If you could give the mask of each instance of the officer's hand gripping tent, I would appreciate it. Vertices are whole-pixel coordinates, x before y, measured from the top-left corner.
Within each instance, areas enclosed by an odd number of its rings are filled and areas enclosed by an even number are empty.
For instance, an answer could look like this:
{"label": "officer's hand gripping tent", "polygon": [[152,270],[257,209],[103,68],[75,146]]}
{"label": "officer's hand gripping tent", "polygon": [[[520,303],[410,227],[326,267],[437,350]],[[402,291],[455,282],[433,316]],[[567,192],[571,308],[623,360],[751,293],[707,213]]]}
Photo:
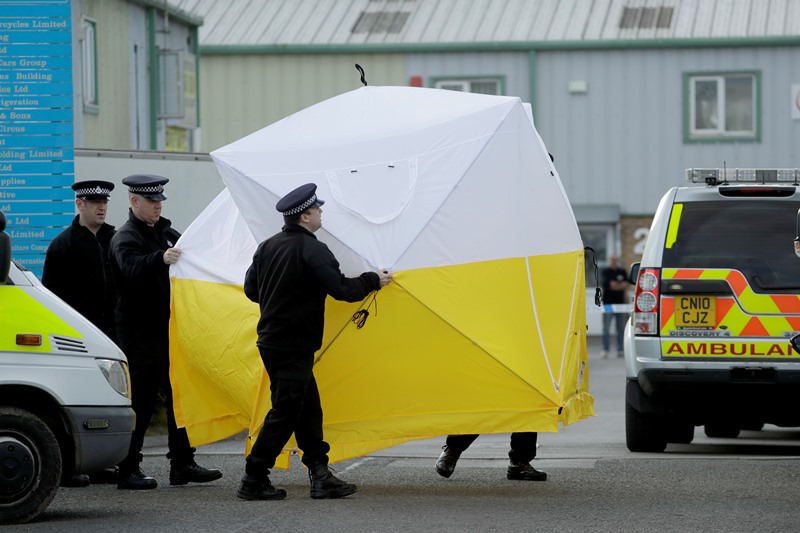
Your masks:
{"label": "officer's hand gripping tent", "polygon": [[[364,87],[312,106],[212,153],[227,188],[186,231],[181,240],[182,258],[172,269],[171,370],[178,424],[186,426],[193,446],[215,441],[247,429],[254,439],[269,408],[269,384],[255,345],[258,307],[243,295],[242,282],[258,242],[279,231],[284,221],[273,208],[280,197],[303,183],[317,183],[317,194],[325,200],[323,226],[315,235],[332,249],[347,276],[385,267],[394,273],[394,282],[358,305],[327,299],[325,337],[314,368],[325,413],[325,438],[331,445],[332,463],[408,441],[453,433],[490,433],[520,431],[557,431],[559,426],[593,415],[593,400],[588,391],[583,246],[569,202],[525,104],[516,98],[401,87]],[[367,305],[371,315],[360,330],[352,315]]]}

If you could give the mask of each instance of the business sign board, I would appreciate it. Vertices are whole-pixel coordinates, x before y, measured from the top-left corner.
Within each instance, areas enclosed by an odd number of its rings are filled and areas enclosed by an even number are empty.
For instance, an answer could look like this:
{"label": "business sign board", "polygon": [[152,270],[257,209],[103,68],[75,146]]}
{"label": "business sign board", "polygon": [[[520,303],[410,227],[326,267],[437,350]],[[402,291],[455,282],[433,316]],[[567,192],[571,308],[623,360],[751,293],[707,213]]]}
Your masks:
{"label": "business sign board", "polygon": [[48,244],[74,217],[74,197],[70,187],[74,181],[73,101],[71,0],[3,0],[0,12],[0,208],[6,215],[8,223],[7,231],[12,238],[12,257],[40,277]]}

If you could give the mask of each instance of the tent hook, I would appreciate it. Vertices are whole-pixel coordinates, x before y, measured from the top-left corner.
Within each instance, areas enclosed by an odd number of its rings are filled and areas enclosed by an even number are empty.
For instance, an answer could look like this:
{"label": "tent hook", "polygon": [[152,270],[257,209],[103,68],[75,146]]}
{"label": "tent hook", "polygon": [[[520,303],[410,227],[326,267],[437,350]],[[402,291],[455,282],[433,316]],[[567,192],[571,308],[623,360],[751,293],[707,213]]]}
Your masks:
{"label": "tent hook", "polygon": [[356,63],[355,68],[359,71],[360,75],[360,80],[363,84],[365,86],[369,85],[368,84],[365,78],[365,74],[364,70],[360,65]]}

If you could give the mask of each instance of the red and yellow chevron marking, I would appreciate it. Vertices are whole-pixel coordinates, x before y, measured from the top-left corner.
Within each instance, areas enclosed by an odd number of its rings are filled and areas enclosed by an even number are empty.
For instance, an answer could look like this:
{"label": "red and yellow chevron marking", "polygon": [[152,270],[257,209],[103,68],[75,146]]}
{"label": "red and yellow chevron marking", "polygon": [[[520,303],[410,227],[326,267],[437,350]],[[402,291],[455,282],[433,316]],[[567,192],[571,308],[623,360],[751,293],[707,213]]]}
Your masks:
{"label": "red and yellow chevron marking", "polygon": [[[688,280],[692,279],[723,280],[729,284],[734,293],[734,297],[716,297],[716,330],[728,331],[731,337],[783,337],[789,332],[800,331],[800,295],[784,295],[758,294],[754,292],[741,272],[733,269],[662,269],[662,280]],[[676,329],[674,313],[674,297],[664,295],[661,301],[661,333],[668,335],[672,331],[684,331]]]}

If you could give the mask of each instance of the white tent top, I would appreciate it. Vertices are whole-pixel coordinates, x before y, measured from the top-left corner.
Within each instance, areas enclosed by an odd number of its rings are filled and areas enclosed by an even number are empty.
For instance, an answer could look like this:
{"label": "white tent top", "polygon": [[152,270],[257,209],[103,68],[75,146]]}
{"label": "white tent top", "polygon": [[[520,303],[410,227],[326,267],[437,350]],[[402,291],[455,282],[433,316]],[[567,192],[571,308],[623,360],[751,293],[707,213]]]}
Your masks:
{"label": "white tent top", "polygon": [[357,271],[381,268],[400,270],[581,250],[582,246],[571,208],[545,148],[534,127],[529,108],[519,98],[473,94],[422,88],[369,86],[323,101],[211,153],[233,198],[258,243],[281,227],[282,219],[274,207],[279,198],[303,183],[316,182],[318,196],[325,200],[322,231],[317,236],[329,245],[341,262]]}

